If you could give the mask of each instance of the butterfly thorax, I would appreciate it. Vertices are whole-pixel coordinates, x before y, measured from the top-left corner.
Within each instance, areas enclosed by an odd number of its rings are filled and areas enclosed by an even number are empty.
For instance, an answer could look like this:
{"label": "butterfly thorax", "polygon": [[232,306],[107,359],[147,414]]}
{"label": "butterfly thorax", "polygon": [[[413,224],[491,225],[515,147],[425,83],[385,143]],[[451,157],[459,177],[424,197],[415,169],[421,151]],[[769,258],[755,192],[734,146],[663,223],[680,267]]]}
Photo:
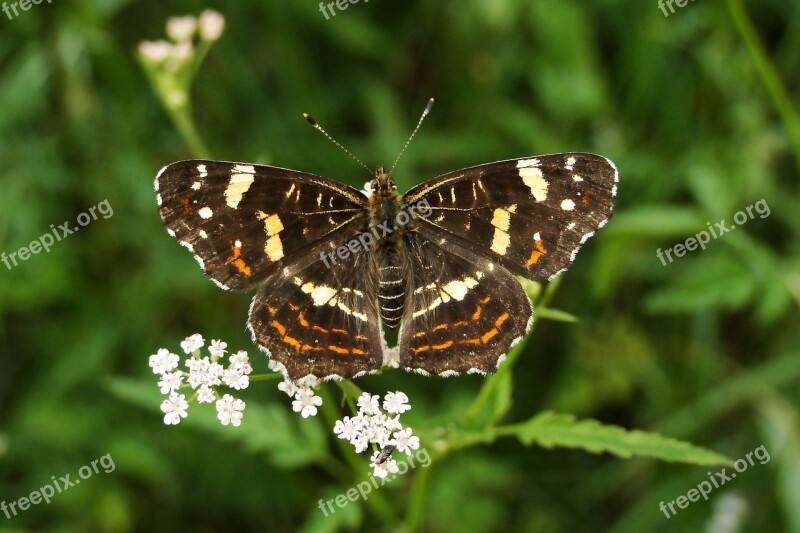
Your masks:
{"label": "butterfly thorax", "polygon": [[372,194],[370,198],[370,228],[376,240],[374,251],[375,266],[378,271],[378,294],[381,318],[388,327],[393,328],[399,325],[404,305],[405,290],[406,256],[403,225],[398,223],[398,214],[402,208],[402,197],[398,193],[394,180],[379,166],[371,183]]}

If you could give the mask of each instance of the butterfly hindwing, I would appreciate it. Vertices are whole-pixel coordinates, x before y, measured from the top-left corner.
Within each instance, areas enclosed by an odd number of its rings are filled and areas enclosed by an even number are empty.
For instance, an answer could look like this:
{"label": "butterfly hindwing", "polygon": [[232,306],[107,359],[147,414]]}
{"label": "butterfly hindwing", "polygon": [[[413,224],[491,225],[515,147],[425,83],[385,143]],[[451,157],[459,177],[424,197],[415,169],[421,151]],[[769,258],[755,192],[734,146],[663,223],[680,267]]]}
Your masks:
{"label": "butterfly hindwing", "polygon": [[291,276],[280,275],[266,282],[260,289],[252,302],[248,326],[256,344],[266,348],[271,358],[283,365],[288,375],[296,381],[310,374],[320,378],[335,376],[346,378],[381,369],[383,362],[383,346],[375,285],[376,271],[367,254],[358,254],[351,263],[326,264],[318,260]]}
{"label": "butterfly hindwing", "polygon": [[350,225],[362,225],[366,198],[352,188],[318,176],[275,167],[240,163],[197,160],[175,162],[160,171],[155,181],[159,213],[169,233],[192,252],[208,277],[225,289],[243,289],[256,285],[279,270],[304,261],[319,248],[322,239],[330,237]]}
{"label": "butterfly hindwing", "polygon": [[514,273],[533,280],[547,280],[553,278],[570,264],[581,245],[609,219],[616,190],[617,171],[613,163],[601,156],[583,153],[567,153],[502,161],[451,172],[416,187],[403,197],[407,206],[425,200],[432,208],[432,215],[422,220],[419,231],[431,238],[452,240],[469,250],[498,262]]}
{"label": "butterfly hindwing", "polygon": [[517,279],[503,267],[446,240],[434,241],[412,233],[410,241],[411,251],[410,282],[399,342],[401,364],[408,369],[447,376],[467,372],[489,373],[494,371],[512,346],[522,338],[532,324],[531,302]]}

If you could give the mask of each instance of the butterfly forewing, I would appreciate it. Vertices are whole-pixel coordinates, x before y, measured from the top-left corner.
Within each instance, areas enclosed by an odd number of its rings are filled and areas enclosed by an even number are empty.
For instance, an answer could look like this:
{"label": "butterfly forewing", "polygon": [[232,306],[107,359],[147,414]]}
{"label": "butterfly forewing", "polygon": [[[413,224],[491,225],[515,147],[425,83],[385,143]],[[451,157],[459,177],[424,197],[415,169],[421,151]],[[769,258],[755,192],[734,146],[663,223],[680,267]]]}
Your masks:
{"label": "butterfly forewing", "polygon": [[328,239],[335,238],[339,231],[349,231],[349,225],[363,225],[366,198],[352,188],[318,176],[275,167],[238,163],[197,160],[175,162],[161,170],[155,181],[159,212],[167,231],[194,254],[207,276],[224,288],[243,289],[256,285],[282,269],[307,260]]}
{"label": "butterfly forewing", "polygon": [[605,157],[584,153],[568,153],[510,160],[473,167],[449,173],[414,188],[404,196],[408,205],[424,200],[429,203],[433,212],[420,223],[420,232],[434,240],[449,239],[474,253],[497,261],[514,273],[533,280],[549,280],[567,267],[580,247],[610,216],[616,188],[617,174],[615,166]]}

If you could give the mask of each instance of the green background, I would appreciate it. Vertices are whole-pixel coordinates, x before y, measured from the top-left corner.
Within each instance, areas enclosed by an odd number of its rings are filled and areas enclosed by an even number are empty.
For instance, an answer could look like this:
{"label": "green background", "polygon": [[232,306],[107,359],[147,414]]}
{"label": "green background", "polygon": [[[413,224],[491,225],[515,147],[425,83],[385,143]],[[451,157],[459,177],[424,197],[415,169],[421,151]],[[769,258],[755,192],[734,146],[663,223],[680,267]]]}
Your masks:
{"label": "green background", "polygon": [[[312,0],[218,2],[98,0],[54,0],[34,6],[11,21],[0,12],[0,251],[10,253],[107,198],[115,212],[9,270],[0,263],[0,500],[14,500],[108,453],[117,467],[10,519],[0,513],[0,530],[111,531],[369,530],[474,531],[800,531],[800,247],[800,126],[796,112],[800,74],[800,11],[792,1],[697,0],[665,17],[655,1],[473,0],[433,2],[361,1],[327,21]],[[757,465],[668,521],[657,508],[704,481],[712,467],[526,446],[511,438],[438,457],[423,478],[417,470],[382,489],[379,504],[358,502],[325,519],[316,505],[366,478],[367,457],[347,457],[324,418],[300,419],[273,381],[254,384],[240,395],[248,404],[242,428],[219,427],[210,406],[193,404],[179,427],[164,427],[148,356],[196,331],[250,352],[257,374],[268,370],[244,328],[251,294],[225,293],[204,278],[191,256],[163,231],[151,184],[159,167],[194,155],[160,104],[135,56],[139,41],[161,39],[168,16],[198,13],[212,7],[226,16],[226,31],[207,56],[191,87],[195,124],[213,158],[277,165],[320,174],[360,187],[369,176],[301,119],[307,111],[371,167],[392,162],[431,95],[437,104],[394,174],[401,190],[450,170],[495,160],[561,151],[591,151],[611,157],[620,169],[619,197],[612,222],[583,248],[549,304],[581,319],[576,323],[542,319],[513,370],[512,406],[502,419],[519,422],[547,409],[688,441],[736,459],[765,444],[772,461]],[[442,379],[389,371],[356,381],[368,392],[406,391],[414,408],[403,419],[413,428],[445,426],[468,408],[485,380],[476,376]],[[664,267],[655,255],[763,198],[772,211]],[[339,388],[326,385],[326,405],[338,407]]]}

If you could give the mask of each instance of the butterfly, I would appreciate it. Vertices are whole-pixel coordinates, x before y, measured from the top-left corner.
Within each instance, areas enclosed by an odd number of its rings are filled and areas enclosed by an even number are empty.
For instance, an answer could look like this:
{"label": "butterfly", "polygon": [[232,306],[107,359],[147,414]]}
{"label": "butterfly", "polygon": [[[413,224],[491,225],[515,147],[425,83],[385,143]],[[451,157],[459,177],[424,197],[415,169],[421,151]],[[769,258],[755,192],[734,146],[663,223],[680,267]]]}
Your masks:
{"label": "butterfly", "polygon": [[[528,332],[533,320],[532,304],[515,275],[538,281],[551,280],[570,265],[582,244],[610,219],[619,173],[609,158],[587,153],[564,153],[499,161],[447,173],[399,194],[393,177],[378,167],[365,192],[317,175],[266,165],[204,160],[179,161],[162,168],[155,180],[158,210],[169,235],[191,251],[206,275],[226,291],[258,288],[250,306],[248,326],[254,342],[291,378],[349,378],[378,371],[396,356],[404,368],[424,374],[493,373],[511,348]],[[385,344],[384,327],[398,330],[399,356]]]}

